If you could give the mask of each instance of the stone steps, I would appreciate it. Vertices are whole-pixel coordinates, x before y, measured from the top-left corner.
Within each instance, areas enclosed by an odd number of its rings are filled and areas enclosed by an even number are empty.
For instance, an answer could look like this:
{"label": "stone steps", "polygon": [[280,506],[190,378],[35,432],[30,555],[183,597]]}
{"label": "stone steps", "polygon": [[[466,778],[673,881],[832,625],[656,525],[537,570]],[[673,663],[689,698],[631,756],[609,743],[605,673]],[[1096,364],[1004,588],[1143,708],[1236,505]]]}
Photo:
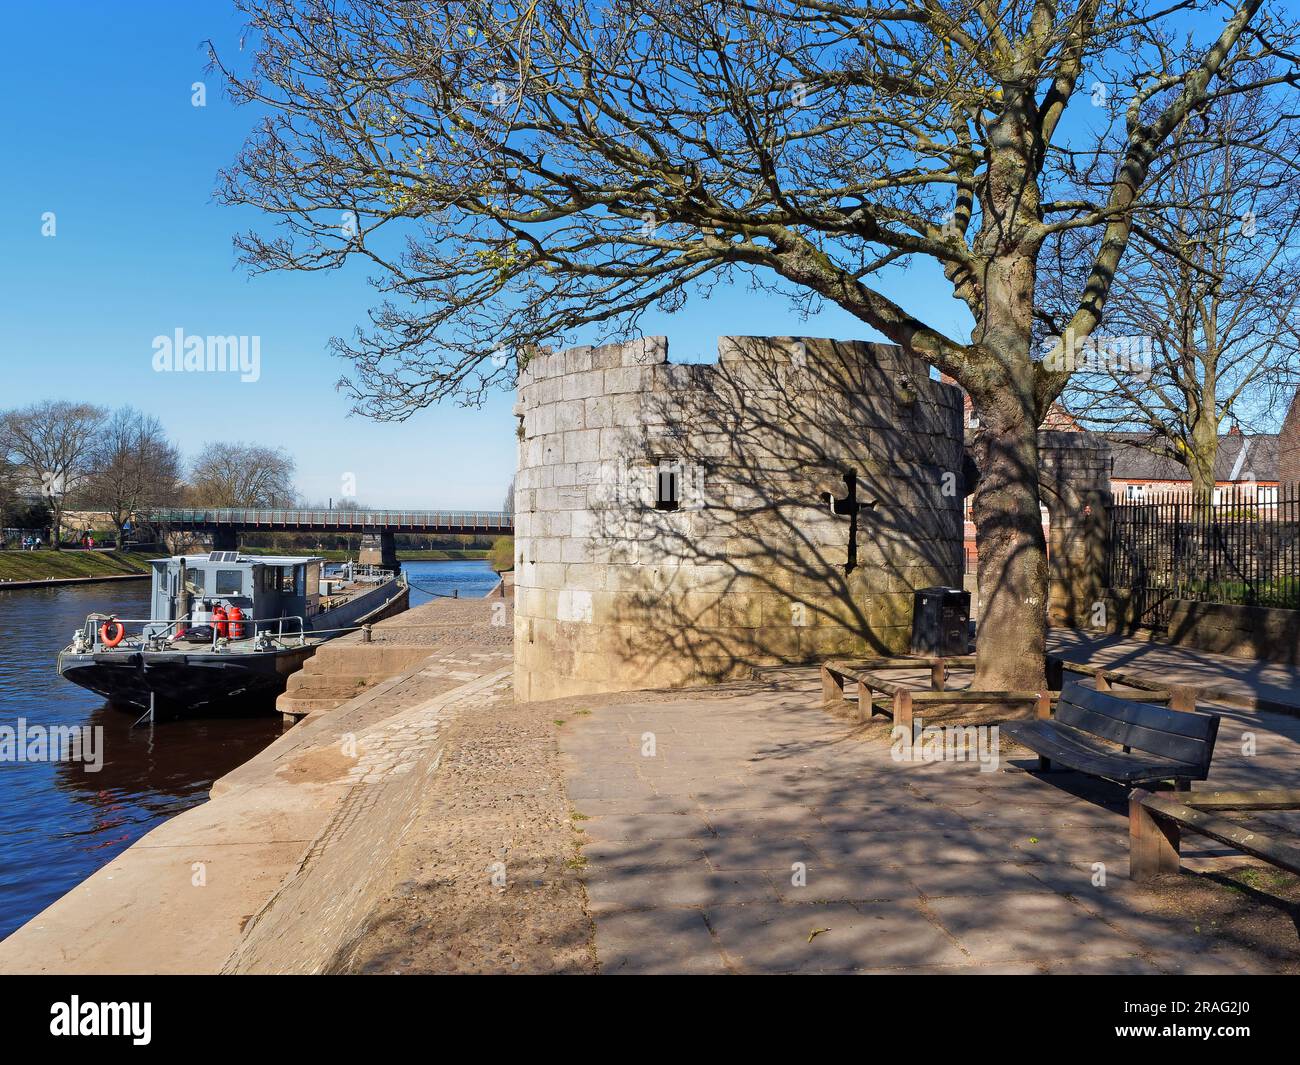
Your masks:
{"label": "stone steps", "polygon": [[288,678],[287,692],[305,696],[325,692],[346,691],[360,691],[392,675],[386,672],[376,673],[317,673],[302,669]]}
{"label": "stone steps", "polygon": [[322,645],[300,670],[289,677],[286,690],[277,700],[277,708],[288,718],[298,719],[312,712],[334,709],[388,679],[404,672],[425,659],[430,647],[361,642],[350,637]]}
{"label": "stone steps", "polygon": [[305,666],[303,671],[317,674],[390,675],[406,669],[429,655],[431,649],[425,646],[353,642],[348,637],[346,642],[341,640],[324,643]]}

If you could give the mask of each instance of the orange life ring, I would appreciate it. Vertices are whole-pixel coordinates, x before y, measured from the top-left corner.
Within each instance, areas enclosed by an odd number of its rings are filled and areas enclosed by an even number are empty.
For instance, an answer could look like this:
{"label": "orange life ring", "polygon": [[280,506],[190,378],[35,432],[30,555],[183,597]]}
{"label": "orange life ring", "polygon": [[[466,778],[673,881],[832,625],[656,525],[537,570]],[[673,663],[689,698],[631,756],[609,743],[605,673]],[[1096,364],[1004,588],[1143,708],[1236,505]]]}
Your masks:
{"label": "orange life ring", "polygon": [[[123,624],[115,619],[111,619],[101,625],[99,631],[100,640],[107,648],[115,648],[121,643],[125,636],[125,629]],[[114,634],[109,636],[110,631]]]}

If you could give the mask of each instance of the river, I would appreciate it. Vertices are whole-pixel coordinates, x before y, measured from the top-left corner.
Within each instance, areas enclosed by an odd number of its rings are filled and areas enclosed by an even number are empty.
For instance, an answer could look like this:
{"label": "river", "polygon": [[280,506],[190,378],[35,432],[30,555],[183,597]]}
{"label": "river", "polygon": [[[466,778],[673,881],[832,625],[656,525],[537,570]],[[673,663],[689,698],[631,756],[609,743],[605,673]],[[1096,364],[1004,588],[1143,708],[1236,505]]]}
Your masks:
{"label": "river", "polygon": [[427,602],[436,595],[449,596],[456,592],[463,598],[480,598],[487,595],[500,581],[485,560],[455,560],[451,561],[424,561],[402,562],[402,569],[411,584],[410,606],[415,607]]}
{"label": "river", "polygon": [[[102,728],[102,767],[95,773],[81,763],[0,761],[0,939],[79,883],[163,820],[204,801],[213,781],[249,759],[283,732],[279,715],[164,722],[154,727],[132,728],[139,713],[109,707],[93,694],[60,678],[55,667],[57,654],[90,612],[105,612],[138,619],[148,615],[148,580],[0,591],[0,725],[89,726]],[[411,603],[417,606],[437,594],[481,597],[498,582],[485,561],[407,562],[403,567],[413,583]]]}

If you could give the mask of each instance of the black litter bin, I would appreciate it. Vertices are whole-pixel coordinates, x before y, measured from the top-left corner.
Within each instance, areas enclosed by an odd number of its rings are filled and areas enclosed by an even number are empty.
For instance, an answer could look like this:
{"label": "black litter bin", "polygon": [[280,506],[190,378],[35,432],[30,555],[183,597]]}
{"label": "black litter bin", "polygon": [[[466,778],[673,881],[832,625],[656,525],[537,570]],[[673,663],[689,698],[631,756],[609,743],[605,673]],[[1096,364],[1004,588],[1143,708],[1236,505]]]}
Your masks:
{"label": "black litter bin", "polygon": [[948,657],[967,654],[970,610],[970,593],[962,589],[947,587],[934,587],[915,591],[911,653],[918,655],[937,657]]}

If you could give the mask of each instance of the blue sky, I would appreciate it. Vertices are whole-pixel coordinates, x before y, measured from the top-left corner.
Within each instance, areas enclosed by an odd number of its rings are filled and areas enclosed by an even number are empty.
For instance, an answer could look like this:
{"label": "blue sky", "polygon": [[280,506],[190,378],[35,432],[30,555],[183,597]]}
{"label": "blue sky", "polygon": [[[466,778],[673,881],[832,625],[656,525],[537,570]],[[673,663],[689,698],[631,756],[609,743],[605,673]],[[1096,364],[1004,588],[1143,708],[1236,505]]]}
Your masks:
{"label": "blue sky", "polygon": [[[134,405],[158,415],[188,456],[214,438],[254,441],[286,448],[297,459],[299,488],[311,501],[341,496],[345,475],[354,475],[359,499],[376,506],[498,508],[515,465],[513,394],[501,392],[480,409],[441,406],[423,411],[401,425],[348,417],[348,402],[333,386],[347,365],[326,353],[329,338],[351,333],[376,296],[359,268],[334,274],[248,276],[236,263],[230,238],[260,221],[253,212],[220,207],[211,199],[218,170],[232,162],[257,113],[232,107],[204,66],[208,37],[228,56],[239,52],[240,21],[226,0],[108,4],[81,1],[7,4],[8,47],[0,78],[5,100],[0,125],[0,409],[51,398]],[[642,323],[647,333],[667,335],[675,362],[712,357],[719,334],[788,334],[873,338],[866,326],[833,307],[805,323],[780,300],[737,287]],[[187,333],[260,336],[261,378],[242,384],[236,375],[154,373],[152,340],[181,328]],[[960,335],[965,312],[948,296],[942,279],[914,268],[883,287],[935,325]],[[207,82],[207,106],[193,107],[191,85]],[[56,236],[41,235],[46,212],[54,213]]]}

